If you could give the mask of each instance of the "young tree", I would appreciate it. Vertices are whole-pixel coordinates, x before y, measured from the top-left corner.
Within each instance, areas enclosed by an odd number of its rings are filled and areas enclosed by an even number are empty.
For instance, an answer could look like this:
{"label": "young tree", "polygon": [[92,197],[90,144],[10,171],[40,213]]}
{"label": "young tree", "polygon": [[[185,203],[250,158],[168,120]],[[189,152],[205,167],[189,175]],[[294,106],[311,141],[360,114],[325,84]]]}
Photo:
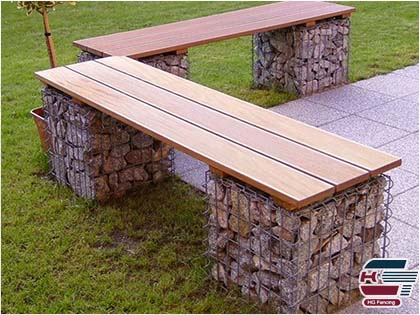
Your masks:
{"label": "young tree", "polygon": [[44,31],[49,57],[51,67],[57,67],[57,59],[55,51],[54,44],[51,33],[50,25],[49,24],[48,13],[50,9],[55,10],[55,7],[59,4],[65,3],[66,4],[75,5],[75,2],[67,1],[18,1],[17,9],[23,9],[26,11],[26,15],[31,15],[35,11],[39,13],[43,16],[44,27]]}

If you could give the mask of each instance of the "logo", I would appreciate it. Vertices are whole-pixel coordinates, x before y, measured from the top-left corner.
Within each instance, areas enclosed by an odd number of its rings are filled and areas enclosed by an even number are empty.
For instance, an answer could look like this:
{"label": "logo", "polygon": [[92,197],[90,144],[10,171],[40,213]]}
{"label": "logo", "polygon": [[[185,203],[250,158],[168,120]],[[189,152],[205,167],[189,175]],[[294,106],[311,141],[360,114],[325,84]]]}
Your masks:
{"label": "logo", "polygon": [[377,307],[395,308],[401,306],[401,298],[410,297],[414,286],[418,279],[418,271],[410,270],[406,269],[407,259],[392,259],[376,258],[370,260],[364,265],[359,277],[359,289],[364,296],[363,305],[370,308]]}

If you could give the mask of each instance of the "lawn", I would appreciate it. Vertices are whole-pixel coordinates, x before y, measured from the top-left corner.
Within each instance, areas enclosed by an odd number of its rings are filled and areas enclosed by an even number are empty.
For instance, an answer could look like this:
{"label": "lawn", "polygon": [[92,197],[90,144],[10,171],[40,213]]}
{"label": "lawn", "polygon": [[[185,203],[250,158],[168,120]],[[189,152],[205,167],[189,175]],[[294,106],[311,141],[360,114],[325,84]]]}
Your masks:
{"label": "lawn", "polygon": [[[35,126],[28,113],[31,108],[40,105],[40,84],[34,79],[33,72],[49,66],[43,39],[42,21],[38,13],[28,18],[22,11],[16,11],[16,3],[2,2],[2,274],[2,313],[9,313],[126,313],[181,312],[238,313],[259,311],[253,305],[239,300],[237,292],[232,291],[228,294],[207,278],[206,262],[203,256],[205,235],[203,213],[205,203],[203,196],[176,178],[158,186],[154,185],[140,189],[136,194],[103,207],[74,197],[70,190],[56,184],[47,177],[47,160],[41,150]],[[70,43],[76,39],[153,25],[256,5],[251,2],[150,3],[82,2],[75,7],[62,6],[49,15],[60,64],[75,63],[77,51]],[[375,2],[353,3],[358,11],[352,19],[351,80],[355,81],[406,66],[418,62],[418,2]],[[192,48],[190,54],[192,80],[266,107],[293,99],[292,95],[270,91],[250,90],[251,76],[251,41],[248,37]]]}

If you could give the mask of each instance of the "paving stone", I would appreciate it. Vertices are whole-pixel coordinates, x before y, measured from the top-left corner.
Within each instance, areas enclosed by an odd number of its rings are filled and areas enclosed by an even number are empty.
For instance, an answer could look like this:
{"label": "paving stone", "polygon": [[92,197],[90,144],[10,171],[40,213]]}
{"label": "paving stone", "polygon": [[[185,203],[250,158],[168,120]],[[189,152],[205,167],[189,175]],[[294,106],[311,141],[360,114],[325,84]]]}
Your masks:
{"label": "paving stone", "polygon": [[406,96],[402,98],[401,99],[415,103],[419,104],[419,93],[417,92],[418,93],[414,93]]}
{"label": "paving stone", "polygon": [[387,175],[391,176],[394,185],[391,190],[391,193],[395,196],[401,193],[418,186],[419,182],[419,180],[418,175],[408,172],[404,170],[400,167],[398,167],[386,173]]}
{"label": "paving stone", "polygon": [[379,149],[389,153],[393,154],[402,158],[402,164],[401,168],[405,170],[409,171],[418,175],[419,163],[419,146],[418,133],[414,133],[406,136],[402,138],[379,147]]}
{"label": "paving stone", "polygon": [[205,163],[204,165],[192,170],[185,172],[184,173],[179,175],[180,176],[182,180],[200,190],[204,192],[204,188],[202,187],[205,183],[205,174],[207,170],[208,172],[208,167]]}
{"label": "paving stone", "polygon": [[364,118],[352,115],[352,116],[347,117],[325,125],[321,126],[321,129],[337,134],[351,140],[373,147],[377,147],[408,134],[407,132],[372,121]]}
{"label": "paving stone", "polygon": [[412,94],[418,92],[418,80],[412,78],[390,73],[391,74],[377,76],[372,78],[354,83],[354,85],[365,89],[382,93],[391,96],[400,97]]}
{"label": "paving stone", "polygon": [[419,229],[411,226],[392,217],[388,220],[392,227],[391,231],[387,234],[390,239],[390,243],[386,250],[389,252],[389,258],[408,258],[408,267],[410,268],[419,264]]}
{"label": "paving stone", "polygon": [[388,95],[371,91],[352,85],[348,85],[335,89],[334,89],[305,98],[306,100],[331,107],[349,113],[354,113],[374,107],[393,100],[394,98]]}
{"label": "paving stone", "polygon": [[175,170],[177,174],[182,174],[187,172],[193,169],[196,169],[201,167],[206,164],[184,153],[177,150],[175,150],[174,158],[175,166]]}
{"label": "paving stone", "polygon": [[[411,298],[417,301],[419,301],[419,286],[418,284],[414,286],[411,296]],[[418,266],[414,267],[413,269],[417,270],[419,269]]]}
{"label": "paving stone", "polygon": [[395,197],[393,201],[390,206],[393,212],[393,217],[418,228],[419,226],[419,191],[418,186],[405,192]]}
{"label": "paving stone", "polygon": [[403,76],[409,77],[413,79],[419,80],[419,65],[413,65],[415,66],[410,66],[405,68],[394,71],[393,73],[396,74]]}
{"label": "paving stone", "polygon": [[334,121],[341,118],[349,115],[349,114],[323,105],[311,102],[310,102],[303,99],[294,101],[271,108],[274,111],[278,113],[314,126],[319,126],[329,122]]}
{"label": "paving stone", "polygon": [[357,115],[379,122],[383,123],[387,125],[401,129],[411,132],[418,131],[419,127],[419,123],[418,116],[419,114],[418,105],[419,104],[400,99],[398,99],[387,103],[359,113]]}

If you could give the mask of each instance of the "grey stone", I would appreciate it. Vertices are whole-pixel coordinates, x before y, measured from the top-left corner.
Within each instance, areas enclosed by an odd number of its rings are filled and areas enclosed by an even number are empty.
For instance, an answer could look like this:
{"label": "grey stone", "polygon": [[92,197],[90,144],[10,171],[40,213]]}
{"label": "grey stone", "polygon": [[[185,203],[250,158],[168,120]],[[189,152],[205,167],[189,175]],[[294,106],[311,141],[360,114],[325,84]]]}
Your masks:
{"label": "grey stone", "polygon": [[320,126],[327,123],[331,122],[344,117],[348,116],[348,114],[344,112],[322,105],[302,99],[301,100],[293,101],[285,104],[279,105],[270,109],[278,113],[314,126]]}
{"label": "grey stone", "polygon": [[419,175],[419,147],[418,132],[416,133],[410,134],[394,141],[393,142],[391,137],[386,145],[380,146],[379,149],[394,155],[402,158],[403,162],[401,168],[408,171],[413,173]]}
{"label": "grey stone", "polygon": [[394,99],[390,96],[380,93],[363,89],[354,85],[348,85],[339,88],[330,90],[307,97],[305,100],[311,102],[327,106],[346,113],[355,113],[383,104]]}
{"label": "grey stone", "polygon": [[387,234],[390,240],[390,244],[387,249],[389,253],[389,257],[403,257],[408,259],[408,267],[415,266],[419,264],[419,229],[411,226],[396,219],[392,218],[389,221],[392,227],[391,231]]}
{"label": "grey stone", "polygon": [[403,192],[407,191],[413,188],[418,187],[419,183],[419,179],[418,175],[405,171],[400,167],[387,172],[386,174],[390,176],[393,182],[393,186],[391,192],[392,193],[394,197],[398,195]]}
{"label": "grey stone", "polygon": [[415,188],[413,188],[395,197],[393,201],[390,206],[393,212],[393,218],[397,219],[406,223],[414,227],[419,227],[419,190],[418,186]]}
{"label": "grey stone", "polygon": [[339,252],[344,249],[348,246],[347,240],[339,233],[334,236],[329,238],[328,242],[322,247],[322,252],[320,253],[324,253],[328,255],[333,255],[338,252]]}
{"label": "grey stone", "polygon": [[394,71],[393,74],[395,74],[411,78],[417,80],[419,80],[419,66],[418,64],[416,65],[407,67]]}
{"label": "grey stone", "polygon": [[327,313],[327,311],[328,301],[318,295],[316,295],[306,300],[301,304],[301,308],[307,312],[307,313],[316,314],[320,314]]}
{"label": "grey stone", "polygon": [[203,165],[196,169],[185,172],[183,174],[179,174],[180,178],[187,183],[191,185],[197,189],[204,192],[204,190],[203,186],[205,182],[205,174],[208,170],[208,166],[204,163]]}
{"label": "grey stone", "polygon": [[328,300],[334,305],[348,305],[350,301],[350,295],[346,294],[338,289],[338,288],[335,281],[334,280],[330,280],[328,287],[324,289],[319,292],[320,296],[321,296],[327,300]]}
{"label": "grey stone", "polygon": [[320,290],[324,288],[328,285],[329,281],[329,278],[328,278],[330,270],[330,266],[327,262],[319,267],[317,267],[312,271],[308,274],[308,283],[310,291],[313,292]]}
{"label": "grey stone", "polygon": [[227,287],[227,278],[226,271],[223,265],[219,263],[217,264],[215,264],[212,268],[211,273],[214,279],[218,281],[222,281]]}
{"label": "grey stone", "polygon": [[418,107],[419,107],[418,103],[414,103],[400,99],[398,99],[382,105],[377,106],[371,109],[363,111],[356,115],[381,123],[410,132],[418,131],[419,127],[419,123],[418,118],[419,114]]}
{"label": "grey stone", "polygon": [[418,92],[418,80],[407,77],[402,76],[395,74],[391,73],[386,75],[378,76],[365,80],[354,83],[356,86],[388,95],[396,97],[401,97],[412,94]]}
{"label": "grey stone", "polygon": [[313,237],[313,234],[317,226],[317,221],[318,223],[317,217],[314,215],[312,215],[310,219],[305,219],[307,220],[302,219],[302,222],[300,226],[300,230],[299,235],[300,235],[300,239],[305,242],[309,241],[310,238]]}
{"label": "grey stone", "polygon": [[360,117],[352,115],[325,125],[321,126],[321,129],[331,132],[351,140],[373,147],[378,147],[408,134],[406,131],[391,127]]}
{"label": "grey stone", "polygon": [[337,282],[337,287],[341,290],[345,291],[349,291],[360,288],[359,287],[359,277],[357,276],[353,276],[345,274],[343,276],[342,274]]}
{"label": "grey stone", "polygon": [[153,138],[150,136],[140,132],[138,133],[132,137],[131,141],[134,147],[140,149],[150,146],[153,144]]}
{"label": "grey stone", "polygon": [[175,150],[174,157],[174,161],[177,175],[178,174],[182,174],[186,172],[206,166],[206,164],[182,152],[177,150]]}
{"label": "grey stone", "polygon": [[415,93],[405,96],[402,98],[400,99],[414,103],[420,104],[419,103],[419,93],[417,93],[419,92]]}
{"label": "grey stone", "polygon": [[130,146],[127,144],[123,144],[125,145],[120,145],[113,147],[111,151],[110,152],[110,156],[118,158],[122,158],[123,157],[130,151]]}

